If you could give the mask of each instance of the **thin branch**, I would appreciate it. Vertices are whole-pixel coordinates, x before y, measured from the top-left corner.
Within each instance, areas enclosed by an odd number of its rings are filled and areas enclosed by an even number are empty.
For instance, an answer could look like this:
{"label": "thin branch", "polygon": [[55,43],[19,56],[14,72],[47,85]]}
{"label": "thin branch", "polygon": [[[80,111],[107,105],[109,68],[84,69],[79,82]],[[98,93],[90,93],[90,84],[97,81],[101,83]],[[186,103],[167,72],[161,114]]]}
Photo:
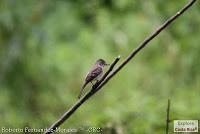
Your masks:
{"label": "thin branch", "polygon": [[106,79],[100,83],[96,83],[95,85],[95,89],[94,87],[91,88],[93,89],[89,92],[82,98],[75,103],[60,119],[50,127],[46,133],[51,133],[58,127],[67,119],[71,116],[74,111],[88,99],[95,93],[103,87],[109,80],[125,66],[139,51],[143,48],[153,39],[162,31],[169,25],[174,21],[181,15],[190,7],[191,7],[196,0],[192,0],[188,3],[179,11],[173,16],[171,17],[166,21],[154,32],[149,36],[134,50],[133,50],[127,58],[113,71],[109,74],[108,72],[108,76],[104,78]]}
{"label": "thin branch", "polygon": [[112,72],[114,73],[111,73],[108,77],[105,82],[102,83],[102,85],[106,84],[109,79],[111,78],[126,65],[139,51],[143,48],[153,39],[162,31],[169,25],[174,21],[181,15],[190,7],[191,7],[196,0],[192,0],[187,4],[179,11],[173,16],[171,17],[166,21],[154,32],[143,41],[137,48],[133,50],[127,58]]}
{"label": "thin branch", "polygon": [[167,111],[166,118],[166,134],[168,134],[169,130],[170,116],[170,99],[168,99],[168,103],[166,113]]}

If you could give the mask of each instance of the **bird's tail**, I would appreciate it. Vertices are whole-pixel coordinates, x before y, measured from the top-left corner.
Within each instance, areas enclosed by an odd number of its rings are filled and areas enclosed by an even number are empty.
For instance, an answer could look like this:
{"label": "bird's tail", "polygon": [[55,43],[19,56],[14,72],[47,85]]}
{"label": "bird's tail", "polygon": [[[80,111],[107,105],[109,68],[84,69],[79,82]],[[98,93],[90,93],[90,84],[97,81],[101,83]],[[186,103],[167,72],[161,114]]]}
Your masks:
{"label": "bird's tail", "polygon": [[82,87],[81,86],[80,92],[78,98],[79,100],[82,94],[83,90],[87,84],[87,83],[86,81]]}

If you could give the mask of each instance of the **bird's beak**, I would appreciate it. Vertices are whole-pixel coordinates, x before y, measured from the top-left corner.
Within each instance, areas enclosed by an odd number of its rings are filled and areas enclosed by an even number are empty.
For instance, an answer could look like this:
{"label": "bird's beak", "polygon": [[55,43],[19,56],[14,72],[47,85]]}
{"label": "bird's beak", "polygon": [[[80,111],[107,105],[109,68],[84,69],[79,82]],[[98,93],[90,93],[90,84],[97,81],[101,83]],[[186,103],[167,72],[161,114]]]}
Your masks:
{"label": "bird's beak", "polygon": [[110,64],[105,64],[105,66],[110,66]]}

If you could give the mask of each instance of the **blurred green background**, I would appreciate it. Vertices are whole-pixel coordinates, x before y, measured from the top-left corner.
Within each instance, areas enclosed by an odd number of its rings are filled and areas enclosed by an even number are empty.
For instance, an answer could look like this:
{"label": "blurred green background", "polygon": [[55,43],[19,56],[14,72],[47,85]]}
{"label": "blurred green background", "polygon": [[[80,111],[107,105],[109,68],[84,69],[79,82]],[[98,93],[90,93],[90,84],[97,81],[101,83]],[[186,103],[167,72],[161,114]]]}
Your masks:
{"label": "blurred green background", "polygon": [[[44,128],[48,127],[76,102],[79,91],[86,73],[98,58],[102,58],[110,63],[117,55],[121,55],[121,61],[147,36],[169,17],[179,10],[188,0],[177,1],[171,0],[115,0],[59,0],[55,1],[45,0],[36,0],[32,1],[20,0],[1,0],[0,3],[0,119],[0,126],[14,128],[22,128],[26,126],[33,128]],[[116,133],[120,134],[135,133],[165,133],[166,108],[168,98],[172,101],[170,114],[172,119],[200,119],[200,109],[199,105],[200,101],[200,64],[199,60],[200,56],[200,19],[199,15],[200,11],[200,5],[198,0],[194,6],[179,18],[144,49],[99,92],[77,110],[73,116],[60,127],[65,128],[96,127],[101,127],[105,133]],[[173,132],[173,122],[170,125],[170,132]],[[88,85],[85,91],[90,90]]]}

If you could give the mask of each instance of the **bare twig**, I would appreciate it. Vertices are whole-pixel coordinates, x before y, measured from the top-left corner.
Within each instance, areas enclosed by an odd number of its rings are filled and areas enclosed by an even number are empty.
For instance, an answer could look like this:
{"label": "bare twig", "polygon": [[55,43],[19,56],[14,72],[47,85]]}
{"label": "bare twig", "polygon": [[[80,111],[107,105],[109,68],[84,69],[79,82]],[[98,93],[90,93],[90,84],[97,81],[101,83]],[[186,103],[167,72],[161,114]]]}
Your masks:
{"label": "bare twig", "polygon": [[170,99],[168,99],[168,103],[166,113],[167,113],[166,116],[166,134],[168,134],[169,129],[170,117]]}
{"label": "bare twig", "polygon": [[[196,0],[192,0],[188,3],[179,11],[173,16],[171,17],[166,21],[154,32],[149,36],[134,50],[133,50],[127,58],[112,72],[107,74],[108,75],[101,83],[99,82],[94,85],[96,86],[93,86],[91,91],[87,93],[84,97],[77,101],[64,115],[55,123],[50,127],[46,133],[51,133],[58,127],[67,119],[71,116],[74,111],[88,99],[95,93],[105,85],[109,80],[125,66],[139,51],[143,48],[153,39],[162,31],[169,25],[174,21],[181,15],[190,7],[191,7]],[[118,61],[117,59],[116,63]]]}

